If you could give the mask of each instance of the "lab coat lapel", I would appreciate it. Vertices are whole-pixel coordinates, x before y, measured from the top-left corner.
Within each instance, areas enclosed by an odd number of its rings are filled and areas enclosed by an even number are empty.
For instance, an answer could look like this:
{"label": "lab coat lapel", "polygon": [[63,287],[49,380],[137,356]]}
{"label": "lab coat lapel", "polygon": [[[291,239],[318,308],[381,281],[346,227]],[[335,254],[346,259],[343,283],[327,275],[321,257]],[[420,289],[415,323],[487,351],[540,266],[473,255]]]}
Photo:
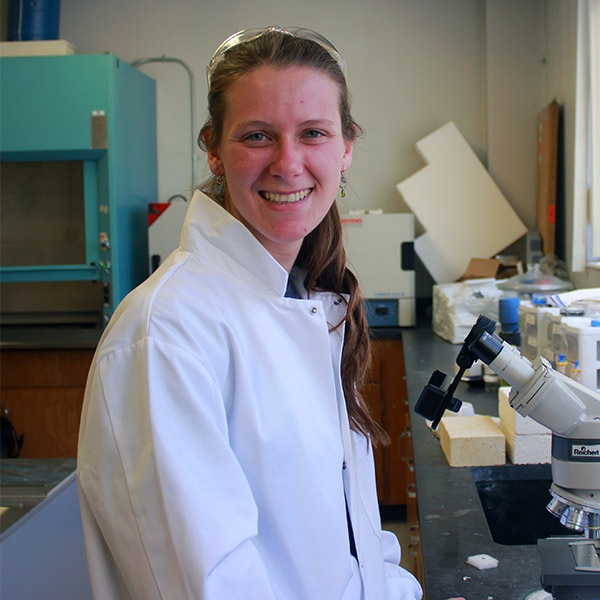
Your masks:
{"label": "lab coat lapel", "polygon": [[279,295],[284,296],[288,279],[288,273],[262,245],[246,227],[218,204],[200,191],[196,191],[192,199],[185,220],[180,239],[180,247],[191,252],[203,252],[202,244],[206,241],[227,254],[251,273],[260,281]]}

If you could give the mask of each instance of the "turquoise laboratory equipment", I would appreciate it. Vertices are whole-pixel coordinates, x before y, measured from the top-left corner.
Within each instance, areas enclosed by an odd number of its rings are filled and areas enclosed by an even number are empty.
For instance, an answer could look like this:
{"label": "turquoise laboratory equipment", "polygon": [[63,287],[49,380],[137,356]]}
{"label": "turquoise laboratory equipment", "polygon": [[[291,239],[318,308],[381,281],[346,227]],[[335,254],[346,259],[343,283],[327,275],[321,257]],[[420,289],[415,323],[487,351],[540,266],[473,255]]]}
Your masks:
{"label": "turquoise laboratory equipment", "polygon": [[[2,251],[0,281],[6,283],[94,281],[102,284],[102,306],[97,308],[99,320],[105,324],[122,298],[148,276],[147,216],[149,203],[157,202],[156,82],[113,54],[5,57],[0,59],[2,82],[0,90],[0,159],[2,163]],[[55,250],[56,243],[44,242],[45,232],[38,222],[48,218],[48,228],[64,229],[61,248],[81,242],[74,251]],[[62,213],[70,217],[77,211],[82,212],[81,226],[55,224]],[[21,213],[29,206],[31,213],[25,218]],[[44,172],[52,175],[44,184]]]}

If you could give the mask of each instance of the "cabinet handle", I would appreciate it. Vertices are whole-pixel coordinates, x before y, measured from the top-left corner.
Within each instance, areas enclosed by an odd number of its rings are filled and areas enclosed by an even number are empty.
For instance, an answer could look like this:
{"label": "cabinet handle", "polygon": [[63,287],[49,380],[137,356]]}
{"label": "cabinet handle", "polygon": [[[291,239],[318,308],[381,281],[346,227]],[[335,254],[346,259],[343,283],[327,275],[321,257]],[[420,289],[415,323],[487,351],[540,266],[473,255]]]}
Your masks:
{"label": "cabinet handle", "polygon": [[419,525],[414,525],[410,527],[409,526],[408,533],[409,539],[411,543],[418,544],[420,541],[420,530]]}
{"label": "cabinet handle", "polygon": [[400,456],[401,461],[406,463],[408,468],[409,472],[414,473],[415,469],[414,464],[414,460],[412,456]]}
{"label": "cabinet handle", "polygon": [[416,484],[414,483],[409,483],[406,488],[408,498],[415,498],[417,497],[416,488]]}

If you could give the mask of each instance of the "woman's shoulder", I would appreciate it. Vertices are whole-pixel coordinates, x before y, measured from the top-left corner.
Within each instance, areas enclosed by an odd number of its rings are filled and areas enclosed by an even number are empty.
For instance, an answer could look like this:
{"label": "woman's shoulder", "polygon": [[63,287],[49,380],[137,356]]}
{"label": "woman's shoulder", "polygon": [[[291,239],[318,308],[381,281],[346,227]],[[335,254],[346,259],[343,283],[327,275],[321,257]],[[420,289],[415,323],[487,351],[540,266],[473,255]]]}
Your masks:
{"label": "woman's shoulder", "polygon": [[205,344],[211,340],[226,337],[232,314],[243,307],[244,311],[263,294],[265,290],[259,290],[236,272],[203,258],[199,260],[197,256],[184,251],[176,251],[146,280],[123,299],[111,319],[104,337],[105,347],[115,348],[133,343],[145,337],[170,343],[181,343],[185,347],[198,345],[198,340]]}

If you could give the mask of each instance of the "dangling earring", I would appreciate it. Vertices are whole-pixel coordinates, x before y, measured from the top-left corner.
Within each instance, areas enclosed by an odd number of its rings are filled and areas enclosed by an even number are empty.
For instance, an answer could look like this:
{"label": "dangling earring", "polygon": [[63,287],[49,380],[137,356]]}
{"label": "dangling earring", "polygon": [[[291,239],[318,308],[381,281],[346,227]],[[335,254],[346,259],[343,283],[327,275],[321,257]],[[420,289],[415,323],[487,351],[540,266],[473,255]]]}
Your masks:
{"label": "dangling earring", "polygon": [[225,198],[225,175],[218,175],[215,179],[214,187],[214,191],[216,198],[223,202]]}
{"label": "dangling earring", "polygon": [[339,195],[341,198],[345,198],[345,190],[347,183],[347,179],[344,172],[342,171],[340,176],[339,191]]}

